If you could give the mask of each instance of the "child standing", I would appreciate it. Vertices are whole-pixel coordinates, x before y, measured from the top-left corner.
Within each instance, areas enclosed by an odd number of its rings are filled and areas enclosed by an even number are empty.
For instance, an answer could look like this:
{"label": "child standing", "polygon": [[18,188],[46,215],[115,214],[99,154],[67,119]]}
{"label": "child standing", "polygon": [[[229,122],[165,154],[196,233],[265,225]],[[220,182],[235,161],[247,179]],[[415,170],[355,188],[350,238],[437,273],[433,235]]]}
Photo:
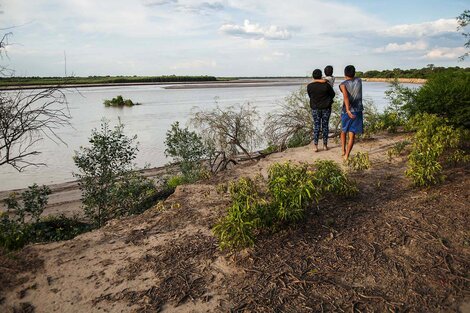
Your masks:
{"label": "child standing", "polygon": [[[362,80],[355,77],[355,68],[352,64],[345,67],[344,73],[346,80],[340,84],[340,89],[343,95],[344,100],[342,109],[341,120],[342,126],[341,139],[343,158],[346,162],[353,147],[355,139],[355,135],[363,132],[363,114],[362,91]],[[349,140],[346,147],[346,137],[347,135]]]}
{"label": "child standing", "polygon": [[331,65],[327,65],[324,69],[325,76],[324,79],[329,83],[331,87],[334,87],[335,77],[333,75],[333,67]]}

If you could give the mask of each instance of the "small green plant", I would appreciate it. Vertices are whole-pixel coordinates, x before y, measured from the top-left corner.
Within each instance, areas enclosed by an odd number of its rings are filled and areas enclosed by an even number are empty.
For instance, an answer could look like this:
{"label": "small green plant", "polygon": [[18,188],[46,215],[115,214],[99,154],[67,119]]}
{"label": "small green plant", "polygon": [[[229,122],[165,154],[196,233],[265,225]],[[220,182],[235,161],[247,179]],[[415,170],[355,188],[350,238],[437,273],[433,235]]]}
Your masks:
{"label": "small green plant", "polygon": [[272,198],[272,204],[276,209],[277,218],[281,221],[292,222],[300,220],[304,216],[305,208],[310,204],[319,200],[321,190],[315,186],[312,172],[308,170],[308,164],[297,165],[286,163],[280,164],[279,163],[272,165],[269,169],[268,182],[267,182],[270,195]]}
{"label": "small green plant", "polygon": [[404,152],[405,148],[411,144],[411,142],[407,140],[405,140],[395,143],[395,145],[387,151],[387,153],[389,161],[393,160],[393,158],[400,156]]}
{"label": "small green plant", "polygon": [[18,223],[25,224],[25,217],[29,217],[33,222],[38,222],[40,217],[48,203],[48,197],[51,193],[50,188],[44,185],[40,187],[36,184],[32,184],[34,185],[28,187],[28,189],[22,192],[21,195],[22,202],[21,204],[18,197],[19,193],[14,193],[10,194],[8,198],[4,200],[6,205],[9,212],[14,214]]}
{"label": "small green plant", "polygon": [[176,189],[176,187],[185,183],[184,176],[180,175],[174,175],[176,176],[171,176],[166,182],[166,184],[167,188],[171,190]]}
{"label": "small green plant", "polygon": [[256,184],[253,180],[246,178],[242,178],[237,181],[230,184],[229,190],[232,200],[232,204],[229,208],[226,216],[214,226],[213,231],[215,235],[219,238],[219,244],[221,249],[230,248],[236,248],[249,247],[254,245],[255,231],[260,226],[261,222],[259,214],[265,204]]}
{"label": "small green plant", "polygon": [[204,143],[201,136],[187,128],[181,128],[178,121],[171,125],[171,129],[167,131],[166,135],[165,146],[166,144],[165,155],[168,157],[172,157],[175,162],[178,162],[183,178],[183,182],[192,182],[200,179],[203,173],[202,161],[208,156],[208,149]]}
{"label": "small green plant", "polygon": [[370,168],[372,166],[371,165],[368,152],[358,152],[350,158],[348,159],[347,163],[348,167],[354,171],[362,171]]}
{"label": "small green plant", "polygon": [[466,153],[460,148],[465,138],[468,138],[468,131],[452,126],[447,119],[431,114],[425,113],[416,115],[411,119],[408,127],[416,132],[413,139],[412,148],[408,158],[408,167],[405,173],[412,181],[415,186],[428,186],[442,182],[445,178],[442,173],[444,165],[458,161],[467,161],[470,159]]}
{"label": "small green plant", "polygon": [[104,101],[104,105],[107,107],[121,107],[126,106],[130,107],[136,105],[140,105],[140,103],[135,103],[131,100],[129,99],[125,99],[120,95],[116,96],[118,97],[113,98],[110,100],[106,100]]}
{"label": "small green plant", "polygon": [[315,185],[321,188],[323,194],[330,192],[339,195],[347,196],[351,196],[355,195],[358,191],[356,184],[348,178],[344,171],[341,169],[340,165],[333,161],[329,160],[317,160],[314,164],[314,168],[316,169],[313,174]]}

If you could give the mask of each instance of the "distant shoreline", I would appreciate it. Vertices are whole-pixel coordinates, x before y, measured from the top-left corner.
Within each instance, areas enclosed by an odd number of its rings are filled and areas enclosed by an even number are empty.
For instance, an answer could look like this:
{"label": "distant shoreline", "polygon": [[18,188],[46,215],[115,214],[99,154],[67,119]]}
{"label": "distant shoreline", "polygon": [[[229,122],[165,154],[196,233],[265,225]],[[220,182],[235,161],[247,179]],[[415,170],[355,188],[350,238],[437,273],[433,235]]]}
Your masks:
{"label": "distant shoreline", "polygon": [[407,83],[418,84],[422,84],[426,83],[427,79],[417,78],[362,78],[363,81],[370,82],[392,82],[396,80],[400,83]]}
{"label": "distant shoreline", "polygon": [[[282,86],[292,86],[309,82],[311,78],[303,77],[297,78],[275,78],[243,79],[212,81],[163,82],[142,82],[120,83],[100,83],[78,84],[56,85],[32,85],[0,86],[0,91],[17,90],[27,90],[53,88],[55,87],[65,89],[100,87],[138,86],[166,86],[165,89],[186,89],[209,88],[225,88],[248,87],[259,87]],[[398,83],[407,83],[422,84],[426,82],[426,79],[416,78],[398,78]],[[370,82],[393,82],[396,78],[362,78],[363,81]],[[343,77],[336,77],[337,81],[344,79]]]}

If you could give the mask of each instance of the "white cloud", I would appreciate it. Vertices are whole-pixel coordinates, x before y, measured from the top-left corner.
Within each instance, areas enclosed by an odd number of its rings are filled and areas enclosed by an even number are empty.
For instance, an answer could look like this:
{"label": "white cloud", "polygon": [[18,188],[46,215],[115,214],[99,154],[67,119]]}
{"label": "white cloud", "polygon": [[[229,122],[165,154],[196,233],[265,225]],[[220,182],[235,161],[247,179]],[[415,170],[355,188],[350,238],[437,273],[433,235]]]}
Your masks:
{"label": "white cloud", "polygon": [[423,56],[424,59],[433,60],[449,60],[453,59],[455,60],[466,52],[466,49],[462,47],[453,48],[445,47],[438,47],[431,50]]}
{"label": "white cloud", "polygon": [[377,48],[373,51],[381,53],[390,52],[401,52],[410,51],[425,50],[428,46],[426,42],[422,41],[418,41],[416,42],[407,42],[402,44],[394,43],[390,43],[383,47],[382,47]]}
{"label": "white cloud", "polygon": [[277,26],[273,25],[267,27],[263,27],[258,24],[253,24],[248,20],[244,20],[244,25],[229,24],[225,24],[220,27],[220,31],[226,34],[238,37],[259,39],[274,40],[286,40],[291,38],[290,32]]}
{"label": "white cloud", "polygon": [[430,36],[450,32],[456,32],[458,24],[456,19],[441,19],[434,21],[415,24],[404,24],[393,26],[384,30],[379,32],[385,35],[390,36],[407,37],[426,36]]}
{"label": "white cloud", "polygon": [[263,61],[269,62],[274,61],[281,59],[285,59],[290,57],[290,55],[291,54],[282,52],[276,51],[275,51],[271,53],[263,56],[263,57],[259,58]]}

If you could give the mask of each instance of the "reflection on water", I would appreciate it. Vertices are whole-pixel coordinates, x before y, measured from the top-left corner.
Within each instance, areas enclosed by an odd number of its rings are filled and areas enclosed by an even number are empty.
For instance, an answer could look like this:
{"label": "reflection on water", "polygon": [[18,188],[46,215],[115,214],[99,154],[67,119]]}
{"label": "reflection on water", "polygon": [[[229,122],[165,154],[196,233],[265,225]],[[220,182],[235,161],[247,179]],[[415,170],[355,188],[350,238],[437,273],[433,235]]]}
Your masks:
{"label": "reflection on water", "polygon": [[[67,146],[46,140],[42,141],[37,147],[42,153],[34,158],[35,161],[47,163],[47,167],[28,168],[20,174],[8,166],[1,166],[0,171],[0,190],[5,190],[25,187],[34,183],[43,184],[59,183],[73,180],[72,173],[75,169],[72,159],[74,152],[82,145],[87,145],[87,139],[92,128],[100,127],[100,120],[105,117],[115,124],[119,117],[125,125],[125,132],[130,135],[137,134],[139,145],[137,163],[140,167],[149,164],[153,166],[161,166],[168,162],[164,155],[164,139],[166,131],[174,121],[179,121],[184,125],[187,121],[192,109],[198,108],[211,108],[216,106],[215,99],[223,107],[238,103],[249,102],[258,108],[262,119],[269,112],[275,110],[281,100],[291,92],[298,89],[301,81],[298,86],[276,86],[251,88],[247,87],[226,88],[188,89],[165,89],[160,86],[134,86],[83,88],[65,91],[69,105],[72,117],[71,121],[73,128],[63,128],[56,133],[66,142]],[[364,96],[372,99],[381,111],[387,104],[383,92],[389,87],[387,83],[370,83],[364,83]],[[119,95],[143,104],[139,106],[120,108],[104,107],[103,100],[112,98]]]}

